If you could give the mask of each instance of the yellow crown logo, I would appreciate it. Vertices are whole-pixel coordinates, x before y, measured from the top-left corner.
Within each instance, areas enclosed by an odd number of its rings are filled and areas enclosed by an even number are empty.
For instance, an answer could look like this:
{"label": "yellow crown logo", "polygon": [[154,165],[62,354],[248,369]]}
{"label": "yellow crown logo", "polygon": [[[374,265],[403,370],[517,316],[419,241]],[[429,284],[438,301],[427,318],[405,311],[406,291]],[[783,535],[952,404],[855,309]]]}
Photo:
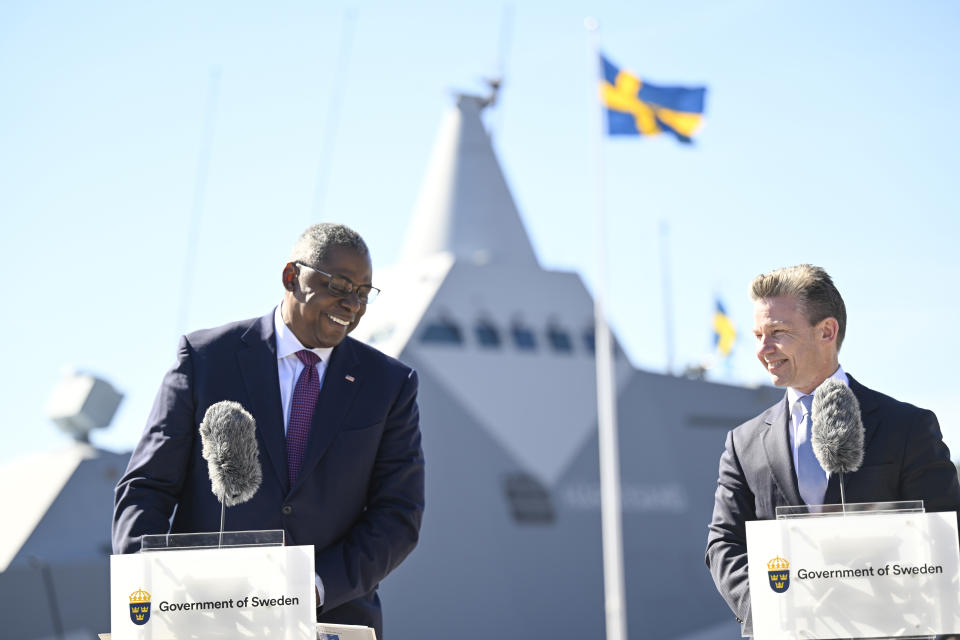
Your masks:
{"label": "yellow crown logo", "polygon": [[151,598],[150,594],[142,589],[138,589],[138,590],[130,594],[130,604],[143,603],[149,603]]}
{"label": "yellow crown logo", "polygon": [[790,563],[785,559],[778,556],[771,560],[767,564],[768,570],[773,571],[785,570],[789,569]]}

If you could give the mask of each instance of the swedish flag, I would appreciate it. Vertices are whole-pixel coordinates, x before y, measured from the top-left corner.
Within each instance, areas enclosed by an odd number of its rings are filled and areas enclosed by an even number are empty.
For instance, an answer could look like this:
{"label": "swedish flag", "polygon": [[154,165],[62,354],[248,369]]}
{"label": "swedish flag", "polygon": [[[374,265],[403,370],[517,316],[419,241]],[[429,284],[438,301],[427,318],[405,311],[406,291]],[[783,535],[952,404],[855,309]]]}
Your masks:
{"label": "swedish flag", "polygon": [[733,322],[726,312],[724,306],[721,301],[717,299],[713,322],[714,334],[714,343],[717,351],[721,356],[726,357],[731,353],[736,339],[736,331]]}
{"label": "swedish flag", "polygon": [[694,135],[700,127],[704,110],[706,88],[669,87],[657,86],[643,81],[632,73],[620,69],[611,63],[605,56],[601,55],[601,101],[607,112],[608,135],[655,135],[665,131],[674,135],[680,142],[691,143]]}

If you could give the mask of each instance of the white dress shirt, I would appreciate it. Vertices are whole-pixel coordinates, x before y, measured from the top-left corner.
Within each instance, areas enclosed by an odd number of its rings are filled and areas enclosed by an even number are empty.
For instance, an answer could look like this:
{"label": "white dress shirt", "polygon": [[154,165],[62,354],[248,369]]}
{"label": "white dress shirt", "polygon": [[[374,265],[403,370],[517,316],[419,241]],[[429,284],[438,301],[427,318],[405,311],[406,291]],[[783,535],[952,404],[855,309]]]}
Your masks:
{"label": "white dress shirt", "polygon": [[[288,427],[293,393],[297,381],[304,368],[303,364],[296,355],[298,351],[306,349],[282,319],[282,302],[275,308],[274,325],[276,340],[278,373],[285,435]],[[326,367],[333,349],[333,347],[311,349],[320,359],[316,366],[321,388],[324,378]],[[319,575],[315,573],[315,583],[319,598],[316,605],[320,607],[324,603],[325,593],[323,584]]]}
{"label": "white dress shirt", "polygon": [[[282,303],[276,307],[274,318],[277,352],[277,363],[285,434],[288,428],[293,392],[297,381],[304,368],[303,364],[296,355],[298,351],[306,349],[282,319],[281,310]],[[320,359],[316,366],[321,388],[324,380],[326,367],[333,349],[333,347],[308,349],[317,355]]]}
{"label": "white dress shirt", "polygon": [[[798,461],[797,434],[798,430],[801,426],[803,418],[803,411],[802,406],[799,400],[801,396],[810,394],[804,394],[792,387],[788,387],[787,392],[787,397],[791,414],[791,427],[789,430],[789,435],[795,474],[798,467]],[[837,369],[828,379],[836,380],[849,387],[849,381],[848,377],[843,370],[841,365]],[[825,470],[824,475],[830,476]]]}

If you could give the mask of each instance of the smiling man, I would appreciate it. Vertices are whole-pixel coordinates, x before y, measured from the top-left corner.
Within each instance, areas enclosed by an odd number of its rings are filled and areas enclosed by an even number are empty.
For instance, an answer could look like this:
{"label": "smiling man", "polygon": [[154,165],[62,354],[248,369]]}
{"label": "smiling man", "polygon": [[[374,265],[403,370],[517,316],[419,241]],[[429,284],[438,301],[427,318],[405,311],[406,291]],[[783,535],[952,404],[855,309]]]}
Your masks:
{"label": "smiling man", "polygon": [[960,510],[960,484],[934,414],[866,388],[840,367],[838,354],[844,339],[847,321],[844,301],[828,274],[821,268],[803,264],[760,275],[751,284],[750,292],[754,305],[754,333],[757,357],[777,387],[786,387],[785,399],[728,433],[721,460],[712,521],[709,528],[705,559],[718,589],[742,625],[743,635],[752,635],[745,524],[749,520],[773,519],[778,506],[833,504],[840,502],[838,477],[829,477],[820,466],[811,447],[809,410],[813,392],[829,377],[849,386],[859,402],[865,434],[865,454],[860,470],[845,475],[847,502],[873,502],[923,499],[928,511]]}
{"label": "smiling man", "polygon": [[372,626],[383,639],[378,583],[408,555],[417,543],[424,505],[424,462],[421,448],[416,373],[406,365],[348,337],[379,292],[372,284],[372,266],[367,246],[358,234],[343,225],[319,224],[305,230],[282,270],[283,301],[265,316],[191,333],[180,340],[177,362],[165,377],[141,439],[116,490],[112,543],[116,554],[138,551],[142,534],[219,531],[220,506],[212,491],[198,429],[209,406],[224,399],[241,403],[255,418],[263,482],[251,500],[227,510],[227,530],[284,529],[287,544],[314,544],[319,621]]}

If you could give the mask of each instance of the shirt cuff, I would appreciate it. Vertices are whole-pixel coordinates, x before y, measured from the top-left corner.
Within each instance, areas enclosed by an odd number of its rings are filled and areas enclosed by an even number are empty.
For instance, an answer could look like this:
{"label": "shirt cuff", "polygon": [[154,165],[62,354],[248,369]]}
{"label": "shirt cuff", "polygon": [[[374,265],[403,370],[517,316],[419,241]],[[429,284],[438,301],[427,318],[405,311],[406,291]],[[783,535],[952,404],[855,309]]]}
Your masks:
{"label": "shirt cuff", "polygon": [[321,579],[318,574],[315,573],[315,583],[319,599],[315,605],[319,608],[324,604],[325,598],[325,593],[324,586]]}

